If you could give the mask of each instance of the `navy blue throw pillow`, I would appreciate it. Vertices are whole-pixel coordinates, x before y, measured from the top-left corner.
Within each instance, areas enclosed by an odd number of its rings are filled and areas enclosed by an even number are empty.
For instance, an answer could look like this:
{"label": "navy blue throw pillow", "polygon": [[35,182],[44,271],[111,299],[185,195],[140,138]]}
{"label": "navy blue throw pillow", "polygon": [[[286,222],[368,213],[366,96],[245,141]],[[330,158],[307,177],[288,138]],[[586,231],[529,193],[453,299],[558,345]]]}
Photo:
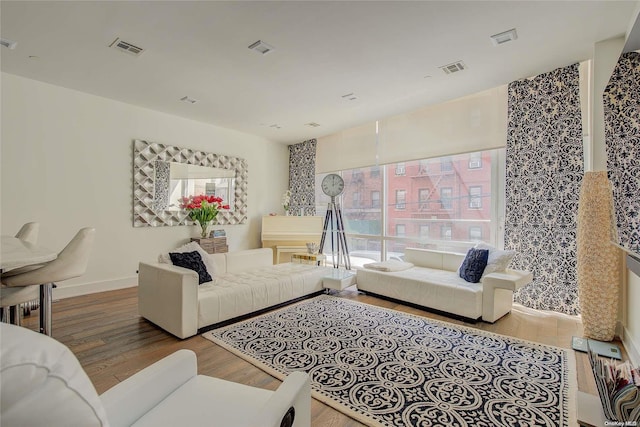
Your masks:
{"label": "navy blue throw pillow", "polygon": [[169,253],[171,260],[174,265],[190,269],[196,271],[199,277],[199,284],[211,281],[212,279],[206,268],[201,256],[196,250],[192,252],[176,253]]}
{"label": "navy blue throw pillow", "polygon": [[488,261],[489,251],[485,249],[479,249],[471,248],[468,252],[460,268],[459,273],[460,277],[466,281],[472,283],[478,283],[481,278]]}

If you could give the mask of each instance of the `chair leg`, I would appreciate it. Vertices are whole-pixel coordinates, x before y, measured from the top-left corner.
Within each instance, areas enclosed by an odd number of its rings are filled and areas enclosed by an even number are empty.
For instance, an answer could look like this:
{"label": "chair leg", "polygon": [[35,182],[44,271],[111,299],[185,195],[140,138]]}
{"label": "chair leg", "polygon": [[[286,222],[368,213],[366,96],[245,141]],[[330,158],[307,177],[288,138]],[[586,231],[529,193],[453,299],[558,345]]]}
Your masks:
{"label": "chair leg", "polygon": [[46,284],[41,284],[40,287],[40,332],[46,335],[51,336],[52,322],[51,311],[52,299],[52,295],[53,283],[48,283]]}
{"label": "chair leg", "polygon": [[21,311],[22,307],[21,304],[20,304],[13,306],[9,307],[9,313],[10,323],[11,323],[17,326],[21,326]]}

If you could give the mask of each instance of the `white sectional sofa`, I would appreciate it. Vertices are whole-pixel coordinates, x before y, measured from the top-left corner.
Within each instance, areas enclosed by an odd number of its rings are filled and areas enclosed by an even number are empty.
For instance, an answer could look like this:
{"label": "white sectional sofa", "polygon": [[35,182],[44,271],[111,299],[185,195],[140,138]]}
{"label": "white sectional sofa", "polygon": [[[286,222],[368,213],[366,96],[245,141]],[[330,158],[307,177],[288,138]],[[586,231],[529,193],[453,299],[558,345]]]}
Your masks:
{"label": "white sectional sofa", "polygon": [[271,248],[262,248],[219,254],[206,254],[215,267],[212,281],[198,285],[198,274],[194,271],[169,264],[153,263],[139,263],[138,298],[139,314],[172,334],[183,339],[204,331],[207,327],[288,302],[323,291],[322,282],[323,277],[331,273],[331,268],[292,263],[273,265],[273,254]]}
{"label": "white sectional sofa", "polygon": [[479,283],[470,283],[460,278],[457,271],[466,255],[423,249],[405,249],[405,261],[415,266],[401,271],[385,272],[368,269],[358,269],[356,278],[357,288],[365,292],[413,304],[473,320],[483,320],[487,322],[494,322],[512,310],[513,292],[531,281],[532,276],[531,272],[507,269],[505,271],[486,274]]}

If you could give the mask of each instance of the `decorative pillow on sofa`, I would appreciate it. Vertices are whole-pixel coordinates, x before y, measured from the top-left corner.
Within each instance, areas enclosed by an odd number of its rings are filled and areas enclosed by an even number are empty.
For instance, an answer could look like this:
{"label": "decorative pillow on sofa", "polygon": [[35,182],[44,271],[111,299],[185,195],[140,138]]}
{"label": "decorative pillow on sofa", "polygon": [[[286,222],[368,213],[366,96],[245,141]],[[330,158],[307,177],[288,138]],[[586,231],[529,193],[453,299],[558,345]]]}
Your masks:
{"label": "decorative pillow on sofa", "polygon": [[[186,244],[170,252],[176,253],[180,253],[197,251],[200,254],[201,258],[205,265],[207,271],[211,277],[215,276],[216,272],[214,262],[210,259],[209,255],[198,243],[194,241]],[[158,255],[158,262],[160,263],[173,264],[170,257],[168,252]]]}
{"label": "decorative pillow on sofa", "polygon": [[485,270],[482,276],[496,272],[502,272],[506,270],[515,255],[516,252],[512,250],[501,250],[494,247],[485,243],[479,243],[474,246],[474,248],[479,249],[485,249],[489,251],[489,256]]}
{"label": "decorative pillow on sofa", "polygon": [[174,265],[190,269],[197,272],[199,277],[199,284],[212,281],[212,277],[208,272],[200,254],[196,251],[191,252],[175,253],[169,253],[171,260]]}
{"label": "decorative pillow on sofa", "polygon": [[459,276],[466,281],[472,283],[478,283],[481,279],[486,266],[489,255],[489,251],[485,249],[480,249],[470,248],[459,270]]}
{"label": "decorative pillow on sofa", "polygon": [[406,270],[410,268],[414,267],[414,264],[395,260],[387,260],[387,261],[372,263],[364,264],[363,267],[369,269],[385,272],[394,272]]}

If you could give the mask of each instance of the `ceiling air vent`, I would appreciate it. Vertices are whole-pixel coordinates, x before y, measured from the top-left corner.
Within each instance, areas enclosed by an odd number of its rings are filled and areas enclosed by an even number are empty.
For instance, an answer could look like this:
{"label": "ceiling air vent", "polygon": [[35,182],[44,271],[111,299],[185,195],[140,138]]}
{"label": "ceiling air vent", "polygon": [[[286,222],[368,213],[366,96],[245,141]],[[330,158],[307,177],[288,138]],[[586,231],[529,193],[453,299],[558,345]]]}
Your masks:
{"label": "ceiling air vent", "polygon": [[248,48],[257,52],[263,55],[264,55],[271,52],[276,49],[274,47],[260,40],[257,41],[248,46]]}
{"label": "ceiling air vent", "polygon": [[443,70],[444,73],[448,75],[451,74],[465,70],[468,67],[461,61],[456,61],[456,62],[442,66],[438,67]]}
{"label": "ceiling air vent", "polygon": [[498,46],[505,43],[518,39],[517,33],[515,28],[513,29],[490,36],[491,39],[494,46]]}
{"label": "ceiling air vent", "polygon": [[312,127],[318,127],[321,125],[315,122],[311,122],[304,125],[307,125],[305,126]]}
{"label": "ceiling air vent", "polygon": [[122,40],[120,38],[116,38],[109,46],[117,50],[130,54],[134,56],[138,56],[144,52],[144,49]]}

